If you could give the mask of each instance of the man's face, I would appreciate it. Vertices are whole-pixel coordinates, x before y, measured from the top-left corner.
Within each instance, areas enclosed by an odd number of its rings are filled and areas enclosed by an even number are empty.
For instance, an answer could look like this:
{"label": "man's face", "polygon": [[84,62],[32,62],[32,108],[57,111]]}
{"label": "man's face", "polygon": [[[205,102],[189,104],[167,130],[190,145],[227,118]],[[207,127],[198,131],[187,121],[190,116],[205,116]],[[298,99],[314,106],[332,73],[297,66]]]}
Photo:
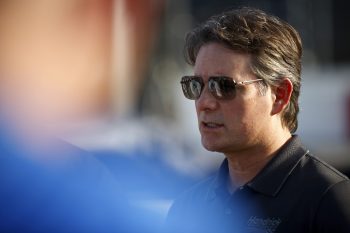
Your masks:
{"label": "man's face", "polygon": [[270,129],[273,123],[271,111],[273,102],[273,95],[270,88],[263,94],[260,93],[256,85],[252,84],[243,86],[236,86],[237,89],[235,98],[231,100],[217,100],[208,90],[208,78],[214,76],[225,76],[230,77],[236,81],[254,80],[258,78],[250,71],[250,55],[235,52],[217,43],[210,43],[201,47],[197,57],[194,69],[194,75],[202,77],[205,84],[203,91],[199,99],[195,101],[199,127],[202,143],[205,148],[211,151],[216,151],[228,154],[246,150],[263,145],[264,141],[273,133]]}

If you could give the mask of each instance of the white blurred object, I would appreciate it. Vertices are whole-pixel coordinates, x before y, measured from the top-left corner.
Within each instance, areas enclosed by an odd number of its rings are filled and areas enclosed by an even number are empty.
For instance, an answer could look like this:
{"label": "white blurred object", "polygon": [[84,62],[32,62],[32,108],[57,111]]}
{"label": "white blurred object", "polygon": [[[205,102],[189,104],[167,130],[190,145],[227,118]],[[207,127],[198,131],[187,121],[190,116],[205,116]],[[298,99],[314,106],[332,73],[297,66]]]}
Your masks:
{"label": "white blurred object", "polygon": [[311,148],[313,153],[323,158],[333,165],[339,168],[350,167],[350,158],[348,158],[350,150],[347,125],[349,120],[346,112],[348,107],[347,103],[350,93],[350,68],[346,67],[330,68],[324,67],[322,68],[305,68],[302,75],[302,87],[300,99],[299,128],[297,132],[302,138],[305,144]]}

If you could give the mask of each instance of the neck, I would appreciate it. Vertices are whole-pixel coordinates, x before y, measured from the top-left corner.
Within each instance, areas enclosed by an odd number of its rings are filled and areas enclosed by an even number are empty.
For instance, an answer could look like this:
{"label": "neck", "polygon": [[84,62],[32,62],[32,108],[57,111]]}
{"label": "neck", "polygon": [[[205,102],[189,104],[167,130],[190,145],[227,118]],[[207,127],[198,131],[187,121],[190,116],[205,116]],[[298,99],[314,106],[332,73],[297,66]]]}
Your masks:
{"label": "neck", "polygon": [[252,180],[266,165],[277,153],[280,148],[291,138],[291,134],[288,132],[281,137],[275,138],[269,142],[266,142],[249,149],[242,151],[226,154],[225,155],[228,160],[229,172],[230,179],[229,180],[229,190],[234,191],[238,187],[243,185]]}

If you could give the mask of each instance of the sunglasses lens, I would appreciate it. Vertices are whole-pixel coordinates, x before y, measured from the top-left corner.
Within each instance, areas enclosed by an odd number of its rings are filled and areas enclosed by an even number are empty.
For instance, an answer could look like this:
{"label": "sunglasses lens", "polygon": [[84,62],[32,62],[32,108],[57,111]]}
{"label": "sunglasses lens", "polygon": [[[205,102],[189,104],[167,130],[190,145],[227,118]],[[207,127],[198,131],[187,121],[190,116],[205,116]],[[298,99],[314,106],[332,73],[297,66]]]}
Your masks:
{"label": "sunglasses lens", "polygon": [[181,82],[182,89],[184,94],[186,98],[193,100],[195,100],[199,98],[202,91],[202,85],[199,79],[195,77],[184,77]]}
{"label": "sunglasses lens", "polygon": [[221,99],[231,99],[235,97],[236,89],[236,85],[234,81],[230,78],[224,77],[214,77],[209,80],[209,89],[216,98]]}

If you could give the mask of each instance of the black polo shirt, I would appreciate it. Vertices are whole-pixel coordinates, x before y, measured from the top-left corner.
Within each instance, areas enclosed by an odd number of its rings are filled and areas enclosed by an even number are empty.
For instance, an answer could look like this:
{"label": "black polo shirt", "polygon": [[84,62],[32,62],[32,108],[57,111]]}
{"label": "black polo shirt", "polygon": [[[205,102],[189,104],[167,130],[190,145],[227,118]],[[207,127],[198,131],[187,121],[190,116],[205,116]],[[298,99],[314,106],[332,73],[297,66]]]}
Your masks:
{"label": "black polo shirt", "polygon": [[166,223],[166,231],[179,233],[192,232],[204,233],[208,232],[217,233],[221,232],[282,233],[326,232],[333,233],[350,233],[350,182],[347,177],[326,163],[311,154],[302,145],[298,137],[294,135],[280,150],[276,156],[262,169],[258,175],[249,182],[236,190],[232,195],[227,190],[228,168],[228,163],[225,159],[217,174],[191,188],[176,200],[169,211]]}

